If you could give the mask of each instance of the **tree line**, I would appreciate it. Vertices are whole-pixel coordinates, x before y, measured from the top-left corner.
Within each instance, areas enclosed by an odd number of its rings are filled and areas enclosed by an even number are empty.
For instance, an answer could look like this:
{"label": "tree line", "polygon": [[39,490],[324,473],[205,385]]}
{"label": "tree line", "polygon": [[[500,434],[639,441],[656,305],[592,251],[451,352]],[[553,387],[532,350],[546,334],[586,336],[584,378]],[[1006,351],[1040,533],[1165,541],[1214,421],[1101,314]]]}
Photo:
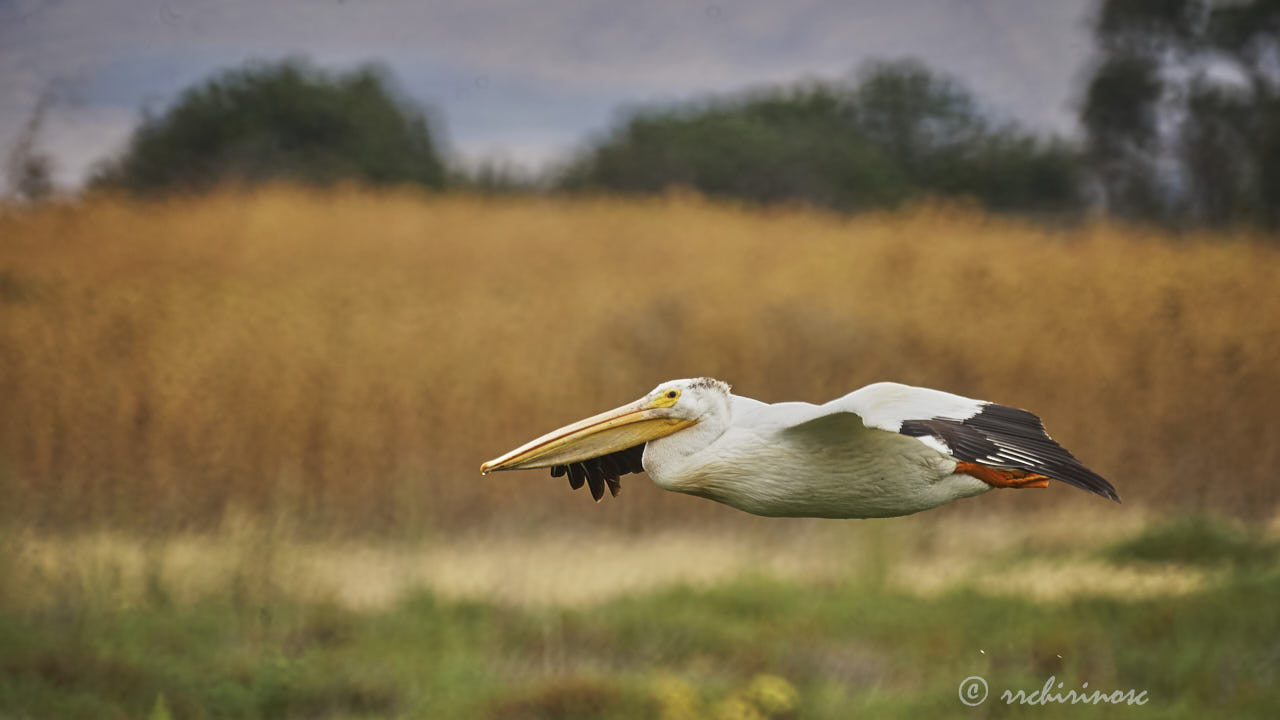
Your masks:
{"label": "tree line", "polygon": [[1103,0],[1095,19],[1096,56],[1080,91],[1080,140],[1041,136],[1012,122],[995,121],[962,83],[912,60],[871,63],[845,80],[806,82],[670,105],[638,108],[543,178],[523,178],[493,166],[464,170],[449,167],[428,113],[397,91],[389,73],[371,66],[336,75],[295,60],[228,70],[188,90],[163,114],[144,117],[122,155],[99,168],[90,185],[149,193],[201,189],[227,183],[249,184],[278,179],[321,184],[342,180],[493,192],[529,191],[653,193],[676,186],[757,203],[800,202],[847,211],[892,207],[920,198],[956,196],[997,211],[1068,216],[1096,207],[1126,218],[1181,225],[1277,227],[1280,223],[1280,0]]}

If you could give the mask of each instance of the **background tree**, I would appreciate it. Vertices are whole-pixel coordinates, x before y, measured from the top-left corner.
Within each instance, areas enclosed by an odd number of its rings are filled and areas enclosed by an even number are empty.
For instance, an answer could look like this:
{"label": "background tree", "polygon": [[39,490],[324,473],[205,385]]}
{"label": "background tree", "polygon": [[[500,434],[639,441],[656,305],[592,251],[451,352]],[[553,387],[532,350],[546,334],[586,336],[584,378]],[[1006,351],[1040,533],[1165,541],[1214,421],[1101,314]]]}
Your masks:
{"label": "background tree", "polygon": [[895,205],[910,198],[929,195],[972,196],[988,207],[1009,210],[1065,210],[1078,205],[1078,163],[1075,154],[1062,143],[1045,143],[1011,125],[992,126],[965,88],[913,61],[873,64],[848,82],[813,82],[695,103],[635,111],[614,130],[578,156],[559,180],[561,187],[649,193],[671,186],[689,186],[712,195],[737,197],[756,202],[799,200],[845,210]]}
{"label": "background tree", "polygon": [[1099,58],[1085,92],[1082,120],[1087,134],[1089,159],[1105,191],[1109,208],[1117,214],[1176,222],[1216,225],[1249,222],[1275,228],[1280,222],[1280,41],[1280,0],[1263,0],[1217,3],[1206,0],[1106,0],[1100,9],[1095,29]]}
{"label": "background tree", "polygon": [[54,189],[53,180],[53,162],[51,157],[39,149],[39,137],[47,112],[53,101],[53,93],[46,91],[40,95],[26,123],[10,149],[5,169],[9,193],[18,198],[30,201],[38,201],[51,195]]}
{"label": "background tree", "polygon": [[1017,211],[1062,211],[1076,208],[1079,204],[1080,176],[1079,157],[1064,141],[1044,141],[1010,123],[995,124],[984,114],[974,96],[956,80],[934,72],[919,62],[909,60],[874,64],[861,73],[851,90],[848,106],[855,125],[905,178],[914,195],[971,196],[990,209]]}
{"label": "background tree", "polygon": [[348,178],[373,184],[414,183],[437,188],[444,184],[444,168],[423,111],[394,93],[387,73],[370,66],[346,73],[330,74],[293,60],[269,64],[256,64],[223,73],[184,92],[172,108],[159,117],[147,117],[135,131],[123,156],[99,170],[91,184],[98,186],[115,186],[137,191],[207,188],[223,182],[256,183],[279,178],[321,184]]}

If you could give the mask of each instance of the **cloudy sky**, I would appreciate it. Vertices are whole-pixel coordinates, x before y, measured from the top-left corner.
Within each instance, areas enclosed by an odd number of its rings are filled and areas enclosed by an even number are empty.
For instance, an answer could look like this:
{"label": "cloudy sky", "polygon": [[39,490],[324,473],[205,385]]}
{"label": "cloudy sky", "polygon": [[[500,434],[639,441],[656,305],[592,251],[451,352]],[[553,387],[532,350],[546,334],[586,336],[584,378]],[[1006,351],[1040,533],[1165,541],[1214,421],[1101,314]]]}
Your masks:
{"label": "cloudy sky", "polygon": [[839,78],[870,58],[916,57],[963,80],[993,111],[1053,132],[1074,133],[1074,107],[1082,72],[1092,53],[1087,21],[1092,0],[753,0],[747,1],[603,0],[219,0],[0,0],[0,150],[6,154],[43,93],[53,98],[39,145],[56,159],[59,184],[74,188],[93,162],[117,152],[144,108],[162,112],[182,89],[217,70],[249,60],[304,56],[323,67],[348,68],[372,60],[388,65],[406,93],[431,108],[442,123],[450,152],[464,162],[497,157],[536,170],[607,128],[626,105],[669,101],[807,77]]}

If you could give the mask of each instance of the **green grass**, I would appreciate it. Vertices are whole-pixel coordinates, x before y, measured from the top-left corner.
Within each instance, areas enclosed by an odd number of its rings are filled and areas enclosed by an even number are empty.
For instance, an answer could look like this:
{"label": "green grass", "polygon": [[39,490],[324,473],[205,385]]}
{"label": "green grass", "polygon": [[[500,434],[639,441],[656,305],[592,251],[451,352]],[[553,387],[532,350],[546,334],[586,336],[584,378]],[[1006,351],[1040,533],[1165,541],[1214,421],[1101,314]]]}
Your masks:
{"label": "green grass", "polygon": [[[386,610],[359,612],[321,603],[297,603],[279,589],[178,602],[160,586],[133,604],[115,605],[70,592],[64,602],[0,611],[0,717],[349,718],[404,717],[574,718],[725,717],[826,718],[871,717],[1274,717],[1280,706],[1280,567],[1254,562],[1192,594],[1136,600],[1094,598],[1045,603],[962,588],[937,596],[918,596],[874,580],[818,584],[749,577],[705,589],[678,587],[625,597],[586,608],[523,607],[445,600],[423,591]],[[1009,707],[999,700],[1001,690],[1038,690],[1051,675],[1069,689],[1146,690],[1150,702],[1142,707]],[[987,678],[992,696],[976,709],[960,705],[956,686],[971,674]],[[1149,537],[1174,537],[1162,526],[1114,548],[1138,546]],[[1239,541],[1262,553],[1267,544],[1250,536]]]}
{"label": "green grass", "polygon": [[1280,545],[1266,540],[1256,531],[1207,515],[1195,515],[1168,520],[1154,525],[1138,535],[1104,549],[1102,554],[1105,559],[1117,563],[1176,563],[1208,567],[1235,568],[1274,564],[1280,560]]}

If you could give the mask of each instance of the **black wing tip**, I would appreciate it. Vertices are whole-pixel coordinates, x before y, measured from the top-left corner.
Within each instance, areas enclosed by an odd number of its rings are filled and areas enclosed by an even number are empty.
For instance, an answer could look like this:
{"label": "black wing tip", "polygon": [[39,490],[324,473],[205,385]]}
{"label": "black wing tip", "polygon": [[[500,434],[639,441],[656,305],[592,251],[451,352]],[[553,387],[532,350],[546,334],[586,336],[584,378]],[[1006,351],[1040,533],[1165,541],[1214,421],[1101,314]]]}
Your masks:
{"label": "black wing tip", "polygon": [[642,461],[644,447],[644,443],[606,455],[569,464],[551,466],[550,471],[552,477],[561,477],[567,475],[571,490],[578,490],[586,484],[594,502],[602,501],[606,488],[611,497],[617,497],[621,490],[620,477],[626,474],[644,472]]}
{"label": "black wing tip", "polygon": [[940,418],[903,421],[899,432],[907,436],[935,436],[948,447],[953,457],[966,461],[1033,472],[1114,501],[1121,504],[1120,498],[1111,483],[1085,466],[1048,434],[1040,417],[1025,409],[990,402],[982,404],[978,412],[963,420]]}
{"label": "black wing tip", "polygon": [[1021,408],[995,403],[985,403],[977,414],[961,423],[971,425],[983,431],[994,431],[1000,435],[1037,444],[1040,452],[1048,451],[1046,455],[1051,467],[1042,468],[1031,465],[1023,466],[1029,470],[1043,473],[1051,478],[1121,504],[1121,499],[1111,483],[1085,466],[1049,435],[1041,418],[1033,412]]}
{"label": "black wing tip", "polygon": [[1123,504],[1114,486],[1107,480],[1078,462],[1064,450],[1071,463],[1067,467],[1068,472],[1058,471],[1039,471],[1051,478],[1121,504]]}
{"label": "black wing tip", "polygon": [[1090,491],[1101,496],[1111,500],[1122,505],[1122,501],[1114,487],[1107,481],[1099,477],[1103,487],[1097,489],[1089,488]]}
{"label": "black wing tip", "polygon": [[[574,490],[581,488],[585,482],[586,478],[586,473],[584,468],[578,464],[573,464],[566,466],[554,466],[551,471],[551,475],[554,477],[567,474],[570,487]],[[559,468],[559,473],[556,472]]]}
{"label": "black wing tip", "polygon": [[1117,503],[1123,503],[1112,485],[1104,480],[1099,484],[1091,484],[1087,485],[1069,480],[1063,480],[1059,478],[1053,478],[1065,483],[1107,499],[1111,500]]}
{"label": "black wing tip", "polygon": [[1093,491],[1121,505],[1122,501],[1113,485],[1108,481],[1100,476],[1094,474],[1094,476],[1101,485],[1101,492]]}
{"label": "black wing tip", "polygon": [[588,472],[587,483],[594,502],[600,502],[604,494],[604,482],[602,477],[597,473]]}

